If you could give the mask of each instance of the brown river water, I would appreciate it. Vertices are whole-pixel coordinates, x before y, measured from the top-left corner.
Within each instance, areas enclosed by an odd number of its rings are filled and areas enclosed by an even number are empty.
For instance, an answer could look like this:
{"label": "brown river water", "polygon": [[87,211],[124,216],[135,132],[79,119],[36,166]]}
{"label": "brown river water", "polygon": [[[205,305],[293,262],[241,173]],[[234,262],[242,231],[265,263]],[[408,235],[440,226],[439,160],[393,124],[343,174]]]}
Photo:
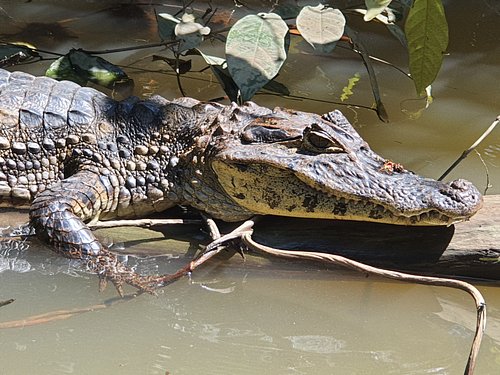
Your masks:
{"label": "brown river water", "polygon": [[[50,312],[36,319],[39,325],[0,329],[0,375],[23,374],[368,374],[462,374],[475,328],[475,308],[468,294],[454,290],[394,282],[337,268],[249,256],[246,262],[237,256],[217,259],[163,290],[157,297],[146,295],[118,300],[112,286],[98,294],[97,277],[80,271],[78,264],[58,256],[35,240],[0,240],[0,302],[12,298],[16,302],[0,308],[0,324]],[[276,105],[321,113],[340,107],[376,152],[422,175],[437,178],[486,129],[500,112],[499,72],[500,62],[500,4],[496,0],[445,1],[450,31],[450,43],[441,73],[433,86],[434,103],[422,112],[423,102],[416,99],[412,82],[390,66],[375,64],[383,100],[391,122],[382,124],[373,111],[311,100],[288,99],[269,95],[256,95],[255,102],[271,107]],[[11,34],[8,40],[29,42],[40,49],[63,53],[72,48],[99,50],[158,42],[153,11],[176,13],[180,2],[160,2],[156,5],[116,6],[119,2],[34,0],[29,2],[0,0],[0,34]],[[366,71],[358,57],[343,50],[331,56],[311,56],[305,46],[292,40],[291,53],[279,78],[296,96],[337,102],[348,79],[358,72],[362,76],[349,102],[369,106],[372,102]],[[160,273],[172,272],[189,260],[206,238],[197,225],[168,227],[157,231],[142,229],[115,229],[98,232],[101,239],[126,253],[139,253],[140,258],[129,256],[127,261],[141,272]],[[124,67],[135,82],[134,95],[142,96],[157,94],[170,98],[180,96],[175,77],[164,63],[150,60],[153,54],[166,54],[159,48],[105,55],[111,61]],[[484,192],[489,176],[488,194],[500,194],[500,132],[497,128],[477,149],[483,161],[473,152],[447,179],[467,178]],[[478,285],[488,304],[488,324],[478,360],[476,375],[500,374],[500,289],[496,284]],[[356,23],[372,53],[403,68],[406,64],[405,52],[383,27]],[[223,95],[219,87],[208,71],[189,74],[182,82],[188,95],[206,101]],[[222,21],[231,16],[238,18],[248,10],[228,1],[216,5]],[[25,211],[0,211],[0,228],[26,221]],[[18,67],[34,74],[43,74],[50,61]],[[275,1],[264,1],[250,5],[255,11],[268,10]],[[221,46],[206,44],[203,51],[222,56]],[[207,3],[194,3],[194,7],[203,11]],[[199,60],[194,59],[194,71],[203,67]],[[72,315],[69,310],[85,311]]]}

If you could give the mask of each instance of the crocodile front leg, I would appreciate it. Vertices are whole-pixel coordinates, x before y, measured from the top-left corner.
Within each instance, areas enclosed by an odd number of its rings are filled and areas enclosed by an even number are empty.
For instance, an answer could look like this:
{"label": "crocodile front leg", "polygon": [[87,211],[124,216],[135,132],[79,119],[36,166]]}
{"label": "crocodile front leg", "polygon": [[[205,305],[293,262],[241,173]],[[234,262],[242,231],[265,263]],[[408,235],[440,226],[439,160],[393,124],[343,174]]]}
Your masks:
{"label": "crocodile front leg", "polygon": [[108,280],[112,281],[121,296],[123,295],[122,286],[125,282],[143,291],[152,293],[156,287],[162,284],[166,276],[143,276],[139,275],[118,261],[117,256],[104,248],[84,221],[98,218],[99,212],[108,211],[117,199],[114,195],[116,190],[107,176],[101,176],[89,171],[82,171],[70,177],[54,184],[38,195],[33,202],[30,209],[30,221],[40,238],[54,247],[57,252],[68,258],[84,260],[88,268],[99,275],[101,281],[100,286],[104,288]]}

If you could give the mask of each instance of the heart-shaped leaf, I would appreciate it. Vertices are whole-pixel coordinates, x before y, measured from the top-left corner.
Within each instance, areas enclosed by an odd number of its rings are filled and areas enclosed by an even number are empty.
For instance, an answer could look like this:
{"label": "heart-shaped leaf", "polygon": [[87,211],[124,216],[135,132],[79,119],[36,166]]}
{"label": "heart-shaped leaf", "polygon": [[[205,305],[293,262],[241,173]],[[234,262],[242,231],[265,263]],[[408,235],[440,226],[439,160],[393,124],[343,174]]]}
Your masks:
{"label": "heart-shaped leaf", "polygon": [[346,22],[345,18],[340,9],[328,8],[321,4],[317,6],[307,6],[302,9],[297,18],[297,28],[305,40],[319,53],[330,53],[335,47],[337,42],[343,35]]}
{"label": "heart-shaped leaf", "polygon": [[236,22],[228,33],[226,45],[226,58],[229,72],[239,88],[242,102],[248,100],[278,73],[286,58],[286,39],[288,32],[288,26],[279,15],[272,13],[262,13],[258,15],[249,15]]}

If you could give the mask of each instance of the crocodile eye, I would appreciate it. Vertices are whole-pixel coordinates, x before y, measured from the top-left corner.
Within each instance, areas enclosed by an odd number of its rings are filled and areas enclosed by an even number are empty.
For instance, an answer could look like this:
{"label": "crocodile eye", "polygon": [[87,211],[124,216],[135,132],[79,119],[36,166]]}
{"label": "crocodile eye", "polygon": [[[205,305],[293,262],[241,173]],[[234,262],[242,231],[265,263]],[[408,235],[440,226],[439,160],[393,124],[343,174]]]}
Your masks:
{"label": "crocodile eye", "polygon": [[335,153],[344,152],[344,148],[329,134],[325,131],[317,124],[313,124],[304,130],[302,148],[307,151],[318,153]]}
{"label": "crocodile eye", "polygon": [[307,139],[310,144],[315,148],[321,149],[325,149],[329,147],[331,143],[329,139],[320,134],[312,132],[308,135]]}

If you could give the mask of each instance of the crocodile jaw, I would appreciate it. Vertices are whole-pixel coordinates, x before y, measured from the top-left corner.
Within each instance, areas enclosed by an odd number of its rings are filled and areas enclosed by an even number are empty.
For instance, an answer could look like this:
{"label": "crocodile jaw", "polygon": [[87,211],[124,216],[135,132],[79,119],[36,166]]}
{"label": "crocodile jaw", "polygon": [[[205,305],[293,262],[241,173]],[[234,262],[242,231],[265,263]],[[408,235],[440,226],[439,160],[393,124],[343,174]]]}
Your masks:
{"label": "crocodile jaw", "polygon": [[[464,180],[458,180],[447,184],[406,172],[402,175],[392,176],[380,174],[373,186],[362,178],[357,181],[350,176],[351,186],[339,187],[343,183],[335,180],[333,171],[324,171],[329,177],[317,172],[318,168],[309,163],[309,171],[304,165],[293,167],[293,163],[288,163],[288,168],[283,169],[271,164],[251,163],[245,164],[240,160],[218,159],[211,164],[224,191],[234,200],[235,204],[256,214],[312,218],[366,221],[402,225],[418,225],[422,226],[449,225],[466,220],[479,210],[482,204],[482,196],[472,184]],[[374,195],[376,190],[383,192],[378,196]],[[391,187],[385,190],[380,189],[385,185]]]}

